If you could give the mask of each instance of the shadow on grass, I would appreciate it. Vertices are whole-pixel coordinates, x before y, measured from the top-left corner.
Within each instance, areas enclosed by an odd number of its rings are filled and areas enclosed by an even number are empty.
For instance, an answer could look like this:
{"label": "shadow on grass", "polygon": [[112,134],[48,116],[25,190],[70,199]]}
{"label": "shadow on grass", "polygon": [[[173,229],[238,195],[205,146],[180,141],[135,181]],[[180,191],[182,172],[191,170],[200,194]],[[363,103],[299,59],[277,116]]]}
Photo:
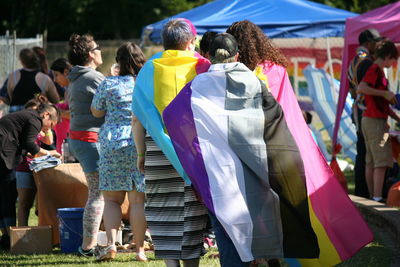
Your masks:
{"label": "shadow on grass", "polygon": [[348,193],[350,194],[354,194],[355,185],[354,178],[354,171],[352,170],[348,170],[343,173],[346,179],[348,188]]}
{"label": "shadow on grass", "polygon": [[355,255],[351,258],[340,264],[336,266],[341,267],[365,267],[374,266],[385,267],[390,266],[390,264],[393,254],[389,249],[385,247],[381,244],[376,242],[373,242],[362,249]]}

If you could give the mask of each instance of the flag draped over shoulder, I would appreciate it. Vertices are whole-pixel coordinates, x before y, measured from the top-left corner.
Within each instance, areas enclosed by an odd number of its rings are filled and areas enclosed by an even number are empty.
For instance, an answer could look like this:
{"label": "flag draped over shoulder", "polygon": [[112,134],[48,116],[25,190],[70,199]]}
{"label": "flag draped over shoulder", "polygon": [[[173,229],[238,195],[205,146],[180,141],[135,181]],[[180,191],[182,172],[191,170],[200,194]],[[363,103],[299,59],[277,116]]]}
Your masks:
{"label": "flag draped over shoulder", "polygon": [[296,261],[300,266],[333,266],[349,258],[353,255],[360,249],[373,240],[373,235],[365,222],[335,177],[313,139],[304,120],[285,68],[268,62],[265,62],[256,68],[255,73],[259,73],[262,79],[267,82],[272,94],[282,107],[288,127],[299,149],[304,166],[305,172],[310,215],[312,219],[312,226],[318,237],[318,241],[320,249],[320,255],[318,259],[300,259]]}
{"label": "flag draped over shoulder", "polygon": [[309,216],[304,174],[304,170],[298,150],[288,130],[280,107],[261,81],[242,63],[213,64],[209,71],[198,76],[182,90],[164,111],[163,116],[165,124],[179,158],[193,185],[210,211],[214,213],[232,240],[243,262],[259,258],[281,258],[283,254],[287,255],[314,258],[319,255],[317,240],[312,228]]}
{"label": "flag draped over shoulder", "polygon": [[169,137],[165,129],[162,119],[162,113],[167,105],[171,102],[184,86],[194,78],[198,74],[207,71],[210,65],[209,61],[195,52],[190,51],[170,50],[166,50],[155,55],[147,61],[139,73],[136,80],[133,97],[132,109],[135,115],[143,125],[144,127],[172,164],[176,170],[183,178],[188,185],[190,182],[178,159]]}

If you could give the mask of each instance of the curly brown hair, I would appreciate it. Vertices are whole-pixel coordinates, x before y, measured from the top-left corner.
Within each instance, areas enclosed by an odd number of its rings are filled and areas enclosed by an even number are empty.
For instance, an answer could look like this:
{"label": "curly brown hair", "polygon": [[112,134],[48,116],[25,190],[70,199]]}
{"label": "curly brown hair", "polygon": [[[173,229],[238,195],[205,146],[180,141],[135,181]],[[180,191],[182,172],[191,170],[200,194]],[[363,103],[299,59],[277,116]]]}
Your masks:
{"label": "curly brown hair", "polygon": [[229,33],[235,37],[238,43],[239,49],[239,56],[238,60],[247,66],[249,69],[254,70],[256,66],[266,60],[271,62],[282,66],[286,68],[288,64],[288,62],[286,58],[280,50],[276,47],[275,47],[271,41],[258,26],[248,20],[234,22],[225,32]]}

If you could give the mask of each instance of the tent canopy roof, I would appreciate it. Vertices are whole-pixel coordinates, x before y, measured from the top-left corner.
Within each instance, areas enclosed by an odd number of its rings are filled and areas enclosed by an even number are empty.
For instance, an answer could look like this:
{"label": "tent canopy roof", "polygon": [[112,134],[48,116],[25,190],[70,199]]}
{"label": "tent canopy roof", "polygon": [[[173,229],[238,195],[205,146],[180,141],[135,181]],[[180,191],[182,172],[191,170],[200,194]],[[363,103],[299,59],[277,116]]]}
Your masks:
{"label": "tent canopy roof", "polygon": [[361,15],[349,18],[346,22],[346,41],[347,45],[358,45],[358,36],[360,32],[368,28],[374,28],[378,30],[382,36],[387,37],[394,42],[400,42],[400,33],[399,29],[400,13],[400,2],[390,4],[373,10],[365,13]]}
{"label": "tent canopy roof", "polygon": [[154,42],[161,43],[161,31],[164,24],[169,20],[173,18],[186,18],[192,21],[200,35],[208,31],[224,32],[233,22],[246,19],[251,21],[261,27],[266,34],[272,38],[307,38],[330,37],[344,36],[344,25],[346,18],[358,15],[357,14],[310,1],[302,0],[218,0],[206,4],[155,23],[145,27],[143,32],[150,33],[150,39]]}

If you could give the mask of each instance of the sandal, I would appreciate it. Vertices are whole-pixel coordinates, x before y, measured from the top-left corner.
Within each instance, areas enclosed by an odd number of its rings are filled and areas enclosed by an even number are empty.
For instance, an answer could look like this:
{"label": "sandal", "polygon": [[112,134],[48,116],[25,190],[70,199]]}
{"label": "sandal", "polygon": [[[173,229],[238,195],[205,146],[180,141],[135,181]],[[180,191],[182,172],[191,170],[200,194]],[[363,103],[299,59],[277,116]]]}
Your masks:
{"label": "sandal", "polygon": [[148,260],[144,252],[139,252],[141,253],[137,253],[136,257],[135,257],[137,261],[145,262],[148,261]]}

